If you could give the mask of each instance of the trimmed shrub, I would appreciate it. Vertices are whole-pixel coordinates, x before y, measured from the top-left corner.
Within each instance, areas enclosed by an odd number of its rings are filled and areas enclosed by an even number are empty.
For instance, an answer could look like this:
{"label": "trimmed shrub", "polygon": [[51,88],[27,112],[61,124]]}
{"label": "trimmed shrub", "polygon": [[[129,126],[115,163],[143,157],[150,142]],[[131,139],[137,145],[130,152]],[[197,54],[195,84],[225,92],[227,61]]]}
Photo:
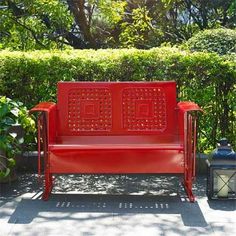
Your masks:
{"label": "trimmed shrub", "polygon": [[189,50],[193,51],[212,52],[218,53],[216,54],[223,55],[232,53],[236,53],[236,30],[221,28],[219,29],[214,29],[201,31],[187,41],[185,44]]}
{"label": "trimmed shrub", "polygon": [[56,85],[58,81],[135,81],[176,80],[178,87],[180,100],[191,100],[197,102],[207,113],[200,118],[199,130],[201,134],[200,143],[201,151],[211,149],[220,137],[225,136],[235,145],[236,139],[235,121],[236,103],[235,94],[236,74],[236,63],[233,56],[229,59],[214,54],[199,52],[192,53],[180,50],[176,48],[156,48],[148,50],[127,49],[115,50],[90,50],[54,51],[14,52],[2,51],[0,54],[0,94],[22,101],[30,108],[40,101],[56,101]]}

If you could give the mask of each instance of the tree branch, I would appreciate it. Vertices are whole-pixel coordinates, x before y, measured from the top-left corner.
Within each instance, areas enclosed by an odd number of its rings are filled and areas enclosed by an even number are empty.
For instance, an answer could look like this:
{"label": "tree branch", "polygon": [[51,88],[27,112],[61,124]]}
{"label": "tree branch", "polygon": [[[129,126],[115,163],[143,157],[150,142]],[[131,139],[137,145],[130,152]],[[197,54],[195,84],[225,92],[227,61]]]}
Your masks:
{"label": "tree branch", "polygon": [[19,25],[21,26],[30,32],[33,38],[35,39],[36,43],[37,43],[41,46],[45,48],[47,47],[41,42],[40,41],[37,37],[37,35],[32,29],[16,20],[15,18],[11,17],[9,17],[9,18]]}

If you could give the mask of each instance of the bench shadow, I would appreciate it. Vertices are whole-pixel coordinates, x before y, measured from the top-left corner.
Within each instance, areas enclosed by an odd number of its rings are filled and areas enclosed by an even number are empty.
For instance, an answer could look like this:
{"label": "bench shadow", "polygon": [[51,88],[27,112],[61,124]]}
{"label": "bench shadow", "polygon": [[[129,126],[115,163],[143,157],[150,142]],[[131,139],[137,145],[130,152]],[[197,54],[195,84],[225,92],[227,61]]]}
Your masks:
{"label": "bench shadow", "polygon": [[[46,202],[41,200],[40,193],[31,198],[30,199],[24,198],[19,202],[15,210],[7,223],[20,224],[29,224],[36,218],[41,217],[48,221],[53,220],[69,219],[73,219],[73,213],[105,213],[107,214],[95,215],[89,214],[87,219],[101,218],[125,215],[128,214],[180,214],[184,225],[186,226],[199,227],[206,227],[207,225],[206,221],[197,202],[193,203],[189,203],[186,199],[181,198],[179,195],[173,196],[126,195],[96,194],[52,194],[49,201]],[[40,214],[45,213],[56,213],[55,217],[48,214]]]}

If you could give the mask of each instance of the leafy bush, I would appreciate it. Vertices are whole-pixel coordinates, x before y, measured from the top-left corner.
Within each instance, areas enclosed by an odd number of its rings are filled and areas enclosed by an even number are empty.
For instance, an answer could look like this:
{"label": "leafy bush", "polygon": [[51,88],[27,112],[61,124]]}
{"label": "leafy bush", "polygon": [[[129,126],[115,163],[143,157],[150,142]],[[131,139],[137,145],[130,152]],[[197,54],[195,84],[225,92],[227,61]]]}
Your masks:
{"label": "leafy bush", "polygon": [[30,108],[40,101],[56,101],[56,85],[58,81],[135,81],[174,80],[178,83],[179,99],[184,100],[191,100],[196,102],[206,111],[206,115],[202,116],[200,120],[199,130],[201,134],[200,143],[201,151],[212,148],[220,137],[225,136],[236,146],[235,114],[236,106],[235,94],[236,74],[236,61],[232,53],[231,58],[221,57],[216,54],[198,52],[192,53],[174,48],[156,48],[149,50],[126,49],[116,50],[91,50],[55,51],[15,52],[2,51],[0,54],[0,93],[13,98],[20,100]]}
{"label": "leafy bush", "polygon": [[220,28],[221,29],[216,29],[201,31],[191,38],[186,42],[186,46],[192,51],[193,51],[214,52],[220,54],[218,55],[223,55],[232,53],[236,53],[236,30],[235,30]]}
{"label": "leafy bush", "polygon": [[21,102],[17,102],[10,99],[4,96],[0,96],[0,179],[7,177],[10,172],[10,170],[15,164],[15,155],[20,151],[20,147],[24,142],[24,137],[18,137],[16,130],[15,131],[14,126],[20,126],[26,133],[26,137],[31,131],[31,136],[35,130],[34,123],[33,119],[28,116],[28,112]]}

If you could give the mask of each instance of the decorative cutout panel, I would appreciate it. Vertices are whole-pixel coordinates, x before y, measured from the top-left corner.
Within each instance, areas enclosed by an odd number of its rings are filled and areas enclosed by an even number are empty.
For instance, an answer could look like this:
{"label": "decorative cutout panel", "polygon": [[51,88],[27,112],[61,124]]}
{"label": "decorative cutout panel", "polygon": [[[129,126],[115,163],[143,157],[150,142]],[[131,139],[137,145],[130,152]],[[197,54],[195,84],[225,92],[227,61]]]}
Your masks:
{"label": "decorative cutout panel", "polygon": [[76,89],[69,90],[68,105],[68,124],[69,130],[73,132],[88,131],[110,131],[112,127],[112,110],[111,93],[109,89],[103,88],[80,88]]}
{"label": "decorative cutout panel", "polygon": [[163,131],[167,128],[166,107],[166,99],[165,94],[162,88],[158,88],[128,88],[124,89],[122,94],[123,114],[123,128],[129,131]]}

